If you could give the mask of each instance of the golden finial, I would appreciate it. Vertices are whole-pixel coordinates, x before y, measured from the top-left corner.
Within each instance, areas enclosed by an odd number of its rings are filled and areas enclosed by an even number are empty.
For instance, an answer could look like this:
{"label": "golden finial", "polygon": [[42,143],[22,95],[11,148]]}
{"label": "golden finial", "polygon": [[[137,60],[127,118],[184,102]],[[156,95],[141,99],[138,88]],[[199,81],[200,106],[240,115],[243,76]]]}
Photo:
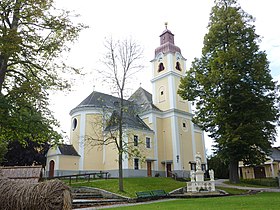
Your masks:
{"label": "golden finial", "polygon": [[167,30],[168,23],[169,22],[165,22],[165,27]]}

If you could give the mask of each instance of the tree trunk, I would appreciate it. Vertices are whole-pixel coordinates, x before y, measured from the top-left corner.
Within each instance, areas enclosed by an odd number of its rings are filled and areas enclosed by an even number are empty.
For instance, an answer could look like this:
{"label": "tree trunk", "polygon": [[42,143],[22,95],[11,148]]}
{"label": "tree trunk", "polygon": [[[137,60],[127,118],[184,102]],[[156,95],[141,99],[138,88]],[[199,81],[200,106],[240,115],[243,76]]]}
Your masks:
{"label": "tree trunk", "polygon": [[118,159],[119,163],[119,191],[123,192],[124,191],[123,184],[123,175],[122,160],[122,152],[119,152],[119,161]]}
{"label": "tree trunk", "polygon": [[[10,27],[4,27],[4,28],[6,32],[0,36],[3,38],[11,41],[11,46],[12,45],[14,44],[11,40],[10,34],[12,30],[13,31],[17,32],[20,16],[20,9],[23,2],[19,0],[16,0],[15,5],[14,3],[13,13],[12,22]],[[7,66],[10,55],[14,52],[10,51],[8,52],[10,53],[3,53],[3,50],[0,54],[0,94],[2,91],[3,86],[5,79],[5,78],[7,71]]]}
{"label": "tree trunk", "polygon": [[0,68],[0,94],[2,91],[2,87],[4,82],[5,74],[6,72],[1,70]]}
{"label": "tree trunk", "polygon": [[123,169],[122,162],[123,146],[123,133],[122,126],[123,120],[123,96],[121,91],[121,100],[120,111],[119,128],[119,152],[118,150],[119,156],[118,160],[119,162],[119,191],[123,192],[124,191],[123,184]]}
{"label": "tree trunk", "polygon": [[229,181],[232,183],[239,183],[238,165],[239,161],[235,160],[231,160],[229,164]]}
{"label": "tree trunk", "polygon": [[3,85],[4,83],[7,70],[7,66],[8,60],[7,58],[4,58],[4,56],[0,56],[0,94],[2,91]]}

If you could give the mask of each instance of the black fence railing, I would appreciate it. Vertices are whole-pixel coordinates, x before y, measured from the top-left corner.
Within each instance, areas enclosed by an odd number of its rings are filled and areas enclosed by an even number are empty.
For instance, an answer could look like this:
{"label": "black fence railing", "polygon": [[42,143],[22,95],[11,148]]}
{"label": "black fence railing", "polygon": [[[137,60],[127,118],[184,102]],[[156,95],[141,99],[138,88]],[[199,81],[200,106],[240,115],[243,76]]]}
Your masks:
{"label": "black fence railing", "polygon": [[95,172],[93,173],[87,173],[81,174],[67,175],[59,176],[49,177],[45,178],[48,180],[53,179],[58,179],[66,181],[68,180],[70,185],[73,181],[79,182],[77,181],[88,181],[95,179],[108,179],[109,177],[109,172]]}

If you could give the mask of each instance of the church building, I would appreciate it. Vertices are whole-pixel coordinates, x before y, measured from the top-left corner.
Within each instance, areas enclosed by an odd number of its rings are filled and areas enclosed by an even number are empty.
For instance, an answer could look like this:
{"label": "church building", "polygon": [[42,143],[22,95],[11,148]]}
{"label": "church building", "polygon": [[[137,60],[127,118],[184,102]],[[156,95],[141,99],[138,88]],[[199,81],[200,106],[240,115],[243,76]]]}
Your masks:
{"label": "church building", "polygon": [[[138,112],[126,113],[123,120],[125,134],[123,138],[125,143],[132,143],[132,147],[137,148],[141,153],[140,157],[129,154],[123,154],[123,171],[124,177],[136,177],[155,176],[168,177],[175,175],[178,177],[189,177],[191,169],[195,169],[195,154],[200,153],[202,160],[202,170],[206,170],[206,157],[203,131],[191,121],[193,115],[191,109],[191,103],[181,98],[177,93],[181,78],[185,75],[186,67],[186,59],[182,56],[180,48],[174,44],[174,35],[167,27],[160,36],[160,46],[155,49],[155,56],[152,61],[152,76],[151,80],[152,86],[152,94],[141,87],[134,92],[124,103],[129,107],[134,107]],[[106,144],[97,146],[93,146],[86,137],[90,137],[91,141],[99,139],[106,138],[106,134],[112,125],[104,122],[105,115],[112,119],[115,113],[116,108],[119,104],[120,99],[114,96],[99,92],[94,91],[76,107],[70,111],[71,118],[70,145],[59,145],[50,149],[47,155],[47,164],[46,171],[49,176],[54,176],[103,171],[109,172],[111,177],[118,177],[118,153],[115,144]]]}

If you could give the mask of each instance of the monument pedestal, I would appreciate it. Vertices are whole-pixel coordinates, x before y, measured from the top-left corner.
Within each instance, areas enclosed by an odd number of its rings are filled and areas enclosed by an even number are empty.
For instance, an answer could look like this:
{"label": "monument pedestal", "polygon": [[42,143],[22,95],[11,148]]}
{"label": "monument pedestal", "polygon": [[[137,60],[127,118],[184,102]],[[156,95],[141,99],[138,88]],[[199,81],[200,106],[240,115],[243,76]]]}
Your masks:
{"label": "monument pedestal", "polygon": [[204,180],[204,172],[201,170],[195,172],[196,182],[203,182]]}
{"label": "monument pedestal", "polygon": [[194,182],[187,182],[187,192],[195,193],[208,191],[209,192],[214,192],[215,190],[215,182],[213,181],[201,181],[197,182],[198,181]]}

